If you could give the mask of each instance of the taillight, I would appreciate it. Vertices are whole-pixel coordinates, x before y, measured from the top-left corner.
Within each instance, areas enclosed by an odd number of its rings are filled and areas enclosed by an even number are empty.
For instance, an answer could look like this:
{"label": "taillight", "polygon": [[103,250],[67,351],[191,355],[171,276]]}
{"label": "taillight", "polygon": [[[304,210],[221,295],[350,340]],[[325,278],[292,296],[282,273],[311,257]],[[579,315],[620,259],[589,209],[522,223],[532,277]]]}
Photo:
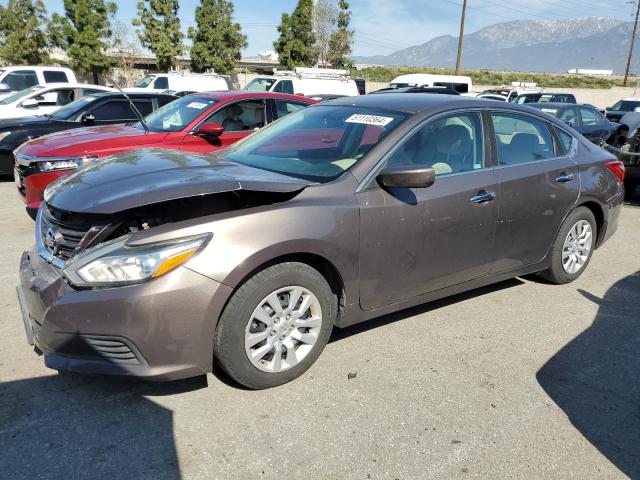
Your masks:
{"label": "taillight", "polygon": [[616,161],[611,161],[606,164],[607,168],[615,175],[617,179],[619,184],[622,184],[624,180],[625,168],[623,162],[619,160],[614,160]]}

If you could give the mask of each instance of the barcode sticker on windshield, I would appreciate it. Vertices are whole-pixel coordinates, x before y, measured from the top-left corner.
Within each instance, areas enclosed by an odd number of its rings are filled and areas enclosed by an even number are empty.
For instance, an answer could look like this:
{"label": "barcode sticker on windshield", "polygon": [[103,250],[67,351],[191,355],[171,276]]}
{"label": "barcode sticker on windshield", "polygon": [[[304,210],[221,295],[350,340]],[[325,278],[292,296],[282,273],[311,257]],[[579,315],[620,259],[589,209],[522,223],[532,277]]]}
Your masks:
{"label": "barcode sticker on windshield", "polygon": [[192,102],[187,105],[188,108],[192,108],[200,110],[206,107],[207,105],[206,103],[196,102]]}
{"label": "barcode sticker on windshield", "polygon": [[354,123],[370,125],[378,126],[383,127],[387,125],[394,120],[390,117],[362,114],[354,114],[345,121],[348,123]]}

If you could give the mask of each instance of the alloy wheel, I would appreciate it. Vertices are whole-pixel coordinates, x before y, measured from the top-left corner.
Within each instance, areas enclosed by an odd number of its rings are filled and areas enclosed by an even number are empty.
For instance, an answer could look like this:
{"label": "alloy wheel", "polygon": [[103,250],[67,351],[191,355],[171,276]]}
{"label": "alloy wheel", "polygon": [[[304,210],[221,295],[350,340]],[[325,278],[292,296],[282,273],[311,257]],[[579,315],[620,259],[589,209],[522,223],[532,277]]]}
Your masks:
{"label": "alloy wheel", "polygon": [[589,257],[593,244],[593,230],[591,224],[585,220],[580,220],[571,228],[565,240],[562,253],[562,265],[565,272],[572,275],[578,273],[585,265]]}

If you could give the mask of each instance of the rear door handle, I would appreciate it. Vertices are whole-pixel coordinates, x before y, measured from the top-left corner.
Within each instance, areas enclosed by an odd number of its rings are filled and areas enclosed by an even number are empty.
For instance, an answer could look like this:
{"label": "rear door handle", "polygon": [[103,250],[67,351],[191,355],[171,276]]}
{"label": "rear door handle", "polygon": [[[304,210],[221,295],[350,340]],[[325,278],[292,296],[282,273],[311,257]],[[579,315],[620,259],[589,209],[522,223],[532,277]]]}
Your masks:
{"label": "rear door handle", "polygon": [[570,174],[564,174],[560,176],[555,179],[556,183],[566,183],[572,181],[575,177],[576,176],[572,173]]}
{"label": "rear door handle", "polygon": [[494,192],[481,191],[476,195],[470,198],[470,202],[478,204],[484,204],[492,201],[495,200],[496,196]]}

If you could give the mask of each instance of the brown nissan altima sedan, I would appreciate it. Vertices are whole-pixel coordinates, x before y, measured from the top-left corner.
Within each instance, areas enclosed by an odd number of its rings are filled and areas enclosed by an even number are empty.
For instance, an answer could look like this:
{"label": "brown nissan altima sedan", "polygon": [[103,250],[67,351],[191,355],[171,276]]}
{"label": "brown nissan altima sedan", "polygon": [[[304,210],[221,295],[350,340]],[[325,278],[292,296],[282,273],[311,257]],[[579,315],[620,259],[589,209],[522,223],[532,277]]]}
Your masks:
{"label": "brown nissan altima sedan", "polygon": [[320,355],[334,327],[344,327],[408,307],[534,271],[556,284],[571,282],[584,272],[594,251],[615,232],[622,203],[624,167],[615,158],[555,118],[528,107],[442,95],[394,94],[339,99],[295,112],[216,155],[201,155],[159,150],[129,151],[86,167],[52,184],[38,213],[35,250],[23,253],[18,293],[28,338],[53,369],[169,380],[206,373],[216,361],[234,380],[249,388],[265,388],[285,383],[304,373]]}

